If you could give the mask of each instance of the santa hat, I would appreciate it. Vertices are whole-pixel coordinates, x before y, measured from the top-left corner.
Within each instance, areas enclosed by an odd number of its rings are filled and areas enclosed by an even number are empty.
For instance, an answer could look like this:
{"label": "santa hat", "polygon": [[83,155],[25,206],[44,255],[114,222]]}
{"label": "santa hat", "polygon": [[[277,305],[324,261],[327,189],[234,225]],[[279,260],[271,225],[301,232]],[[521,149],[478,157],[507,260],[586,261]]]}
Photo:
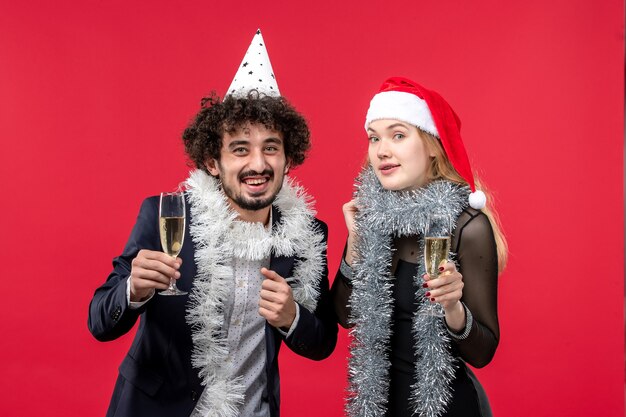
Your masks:
{"label": "santa hat", "polygon": [[260,28],[256,32],[248,49],[229,88],[228,88],[225,96],[246,97],[251,90],[256,90],[265,95],[279,98],[280,94]]}
{"label": "santa hat", "polygon": [[448,158],[457,172],[469,185],[472,192],[469,197],[469,205],[477,210],[485,207],[486,197],[482,191],[476,190],[473,175],[467,154],[460,133],[461,121],[449,104],[435,91],[429,90],[411,80],[401,77],[393,77],[386,80],[371,101],[366,117],[365,127],[366,131],[372,121],[383,119],[393,119],[408,123],[439,138]]}

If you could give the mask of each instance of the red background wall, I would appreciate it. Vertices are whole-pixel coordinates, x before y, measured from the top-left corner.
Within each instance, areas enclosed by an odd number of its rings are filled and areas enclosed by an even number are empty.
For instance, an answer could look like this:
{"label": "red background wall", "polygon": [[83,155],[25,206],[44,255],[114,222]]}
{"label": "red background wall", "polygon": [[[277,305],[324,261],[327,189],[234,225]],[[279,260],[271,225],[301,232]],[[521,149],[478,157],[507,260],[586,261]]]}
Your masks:
{"label": "red background wall", "polygon": [[[442,92],[462,118],[464,139],[477,169],[493,191],[510,244],[510,263],[500,282],[501,343],[493,363],[478,372],[497,416],[624,416],[623,217],[623,126],[624,4],[618,0],[484,2],[417,0],[387,2],[377,1],[255,2],[75,1],[0,1],[0,159],[2,284],[0,288],[0,416],[104,415],[119,364],[130,343],[131,335],[110,343],[97,343],[86,330],[87,306],[93,291],[108,275],[111,259],[121,251],[143,197],[168,189],[184,179],[188,170],[179,137],[184,127],[197,110],[201,96],[214,88],[221,94],[228,85],[256,28],[262,28],[281,90],[310,120],[314,144],[309,160],[294,174],[317,197],[319,216],[330,225],[329,260],[331,271],[337,267],[345,234],[340,207],[350,196],[352,181],[367,149],[362,124],[369,99],[386,76],[405,75]],[[348,340],[344,330],[332,358],[317,364],[284,351],[281,364],[284,415],[341,416]]]}

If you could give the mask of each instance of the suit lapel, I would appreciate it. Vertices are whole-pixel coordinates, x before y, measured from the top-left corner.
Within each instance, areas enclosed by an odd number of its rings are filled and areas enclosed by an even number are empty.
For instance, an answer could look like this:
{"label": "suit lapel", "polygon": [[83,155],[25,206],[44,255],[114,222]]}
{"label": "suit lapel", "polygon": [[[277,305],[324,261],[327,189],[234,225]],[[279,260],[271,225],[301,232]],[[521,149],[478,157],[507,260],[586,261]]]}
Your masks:
{"label": "suit lapel", "polygon": [[[270,269],[274,271],[284,278],[289,278],[292,272],[295,260],[294,257],[276,256],[272,252],[270,262]],[[271,208],[272,212],[272,227],[274,231],[278,224],[280,224],[281,219],[281,215],[280,211],[273,204]]]}
{"label": "suit lapel", "polygon": [[[277,367],[274,362],[278,359],[278,352],[280,345],[280,337],[277,331],[270,324],[266,322],[265,330],[266,336],[266,369],[268,381],[267,389],[271,391],[275,391],[275,375],[272,373],[277,371]],[[270,269],[274,271],[284,278],[290,277],[292,272],[295,259],[294,257],[276,256],[272,252],[270,260]],[[272,206],[272,228],[275,229],[281,221],[281,212],[274,206]],[[271,398],[276,393],[272,393]]]}

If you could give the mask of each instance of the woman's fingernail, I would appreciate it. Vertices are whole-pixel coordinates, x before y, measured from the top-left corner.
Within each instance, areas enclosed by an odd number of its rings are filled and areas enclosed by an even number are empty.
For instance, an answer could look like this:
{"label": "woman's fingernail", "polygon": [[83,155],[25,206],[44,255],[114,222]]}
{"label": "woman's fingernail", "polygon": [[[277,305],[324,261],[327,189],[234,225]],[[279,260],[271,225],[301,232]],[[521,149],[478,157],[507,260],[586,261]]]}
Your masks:
{"label": "woman's fingernail", "polygon": [[439,269],[440,273],[442,271],[444,271],[444,267],[442,266],[440,266]]}
{"label": "woman's fingernail", "polygon": [[428,283],[423,283],[422,286],[424,288],[428,288]]}
{"label": "woman's fingernail", "polygon": [[430,298],[430,301],[434,302],[435,300],[435,298]]}
{"label": "woman's fingernail", "polygon": [[428,297],[430,297],[431,292],[430,294],[430,292],[426,292],[425,296]]}

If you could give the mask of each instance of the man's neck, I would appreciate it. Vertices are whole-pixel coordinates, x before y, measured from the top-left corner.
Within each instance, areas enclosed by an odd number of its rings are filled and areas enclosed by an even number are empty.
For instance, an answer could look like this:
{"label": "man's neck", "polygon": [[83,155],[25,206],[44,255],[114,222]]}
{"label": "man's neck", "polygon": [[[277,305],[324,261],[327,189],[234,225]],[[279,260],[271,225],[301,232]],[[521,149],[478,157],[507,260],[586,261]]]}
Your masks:
{"label": "man's neck", "polygon": [[240,221],[251,222],[256,222],[264,224],[262,225],[267,225],[269,221],[270,217],[271,205],[262,209],[258,210],[247,210],[243,209],[235,204],[231,203],[231,207],[239,214],[238,218]]}

